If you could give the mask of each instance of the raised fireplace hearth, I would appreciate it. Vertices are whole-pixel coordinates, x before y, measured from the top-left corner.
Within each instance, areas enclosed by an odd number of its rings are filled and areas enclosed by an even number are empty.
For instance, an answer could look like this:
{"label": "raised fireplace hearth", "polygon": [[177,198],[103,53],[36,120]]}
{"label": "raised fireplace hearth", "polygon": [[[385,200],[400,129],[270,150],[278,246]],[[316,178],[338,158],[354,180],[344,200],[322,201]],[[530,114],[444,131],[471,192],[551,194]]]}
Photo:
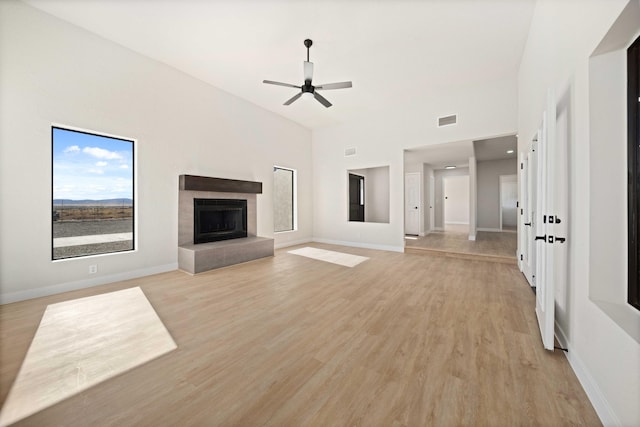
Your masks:
{"label": "raised fireplace hearth", "polygon": [[258,182],[225,179],[188,175],[179,175],[178,212],[178,265],[181,270],[194,274],[213,269],[274,255],[274,239],[257,236],[257,194],[262,194],[262,184]]}

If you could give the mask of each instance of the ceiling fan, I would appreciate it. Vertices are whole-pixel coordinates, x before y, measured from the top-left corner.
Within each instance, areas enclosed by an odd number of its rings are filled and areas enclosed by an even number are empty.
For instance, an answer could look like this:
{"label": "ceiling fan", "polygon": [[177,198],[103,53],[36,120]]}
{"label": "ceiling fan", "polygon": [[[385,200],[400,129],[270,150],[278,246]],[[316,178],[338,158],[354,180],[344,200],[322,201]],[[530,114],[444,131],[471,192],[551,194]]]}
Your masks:
{"label": "ceiling fan", "polygon": [[313,63],[309,61],[309,49],[313,43],[311,39],[307,39],[303,42],[307,49],[307,60],[303,62],[304,82],[302,86],[267,80],[263,80],[263,83],[300,89],[301,91],[285,102],[283,105],[289,105],[304,95],[308,96],[312,96],[323,105],[328,108],[333,105],[329,101],[317,92],[321,90],[329,90],[347,88],[352,88],[352,81],[335,83],[323,84],[315,86],[312,84],[313,72]]}

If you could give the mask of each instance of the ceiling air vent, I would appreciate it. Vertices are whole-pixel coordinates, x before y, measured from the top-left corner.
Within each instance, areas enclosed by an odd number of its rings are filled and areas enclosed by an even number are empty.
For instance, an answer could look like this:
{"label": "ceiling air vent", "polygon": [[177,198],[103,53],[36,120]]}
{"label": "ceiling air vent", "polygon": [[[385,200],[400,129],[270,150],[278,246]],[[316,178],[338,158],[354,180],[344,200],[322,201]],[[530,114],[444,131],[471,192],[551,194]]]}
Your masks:
{"label": "ceiling air vent", "polygon": [[457,123],[457,115],[452,115],[440,117],[438,119],[438,127],[448,126],[449,125],[453,125]]}
{"label": "ceiling air vent", "polygon": [[356,148],[354,147],[350,147],[352,148],[346,148],[344,152],[345,157],[354,156],[356,155]]}

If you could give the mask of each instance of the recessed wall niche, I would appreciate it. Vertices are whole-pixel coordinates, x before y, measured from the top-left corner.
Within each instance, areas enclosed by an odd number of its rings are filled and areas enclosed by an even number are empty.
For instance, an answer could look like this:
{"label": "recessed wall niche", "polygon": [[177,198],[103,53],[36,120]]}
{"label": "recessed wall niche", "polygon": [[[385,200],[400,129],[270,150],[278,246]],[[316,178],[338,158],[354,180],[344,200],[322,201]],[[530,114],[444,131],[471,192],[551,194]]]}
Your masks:
{"label": "recessed wall niche", "polygon": [[348,204],[348,221],[354,222],[389,223],[390,207],[389,166],[381,166],[358,169],[352,169],[347,171]]}

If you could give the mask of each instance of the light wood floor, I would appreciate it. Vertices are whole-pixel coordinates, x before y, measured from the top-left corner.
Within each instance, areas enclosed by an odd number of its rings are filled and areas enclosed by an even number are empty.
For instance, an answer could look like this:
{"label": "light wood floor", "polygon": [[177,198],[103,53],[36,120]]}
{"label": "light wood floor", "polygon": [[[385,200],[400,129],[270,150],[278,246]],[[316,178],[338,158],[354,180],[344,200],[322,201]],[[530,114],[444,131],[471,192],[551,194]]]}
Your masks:
{"label": "light wood floor", "polygon": [[416,253],[426,252],[432,255],[447,255],[470,259],[478,259],[515,264],[517,260],[516,256],[517,242],[517,234],[513,232],[477,232],[475,241],[469,241],[467,229],[449,227],[444,231],[434,231],[425,236],[414,239],[405,239],[405,246],[409,252]]}
{"label": "light wood floor", "polygon": [[4,401],[47,304],[139,285],[178,344],[178,349],[147,364],[98,385],[25,420],[19,425],[50,426],[148,425],[153,426],[295,426],[306,425],[329,426],[355,425],[370,426],[471,426],[568,425],[593,426],[601,424],[563,354],[544,351],[537,331],[533,294],[515,265],[387,252],[313,244],[317,247],[371,257],[354,269],[277,251],[275,257],[192,276],[178,271],[0,307],[1,357],[0,401]]}

